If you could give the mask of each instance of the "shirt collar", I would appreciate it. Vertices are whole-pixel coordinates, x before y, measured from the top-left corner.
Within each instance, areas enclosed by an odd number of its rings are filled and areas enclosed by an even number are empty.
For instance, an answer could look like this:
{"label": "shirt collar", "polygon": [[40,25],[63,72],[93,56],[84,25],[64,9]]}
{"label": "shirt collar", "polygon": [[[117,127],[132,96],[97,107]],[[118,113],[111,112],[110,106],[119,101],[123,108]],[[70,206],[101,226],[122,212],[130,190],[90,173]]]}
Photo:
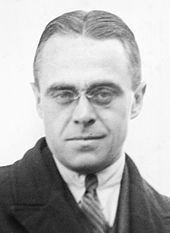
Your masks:
{"label": "shirt collar", "polygon": [[[123,152],[120,157],[117,161],[100,172],[96,174],[98,178],[98,189],[103,189],[108,188],[115,185],[120,183],[121,181],[125,163],[125,155]],[[68,185],[70,187],[74,186],[78,188],[84,188],[85,175],[81,175],[76,172],[73,171],[64,166],[61,162],[60,163],[56,157],[57,156],[53,156],[55,162],[58,168],[60,173],[62,176],[64,180]]]}

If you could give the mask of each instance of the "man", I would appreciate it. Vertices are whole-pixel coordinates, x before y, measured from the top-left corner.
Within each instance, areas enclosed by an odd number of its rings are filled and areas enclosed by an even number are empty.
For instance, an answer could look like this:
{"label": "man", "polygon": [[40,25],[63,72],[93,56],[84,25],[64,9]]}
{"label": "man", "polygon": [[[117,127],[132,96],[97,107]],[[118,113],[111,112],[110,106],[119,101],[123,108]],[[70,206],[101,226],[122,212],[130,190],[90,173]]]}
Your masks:
{"label": "man", "polygon": [[49,23],[42,34],[36,53],[34,64],[34,71],[35,81],[32,85],[35,95],[38,112],[44,123],[46,137],[39,140],[33,149],[28,151],[22,159],[14,164],[0,169],[0,232],[7,233],[86,233],[101,232],[124,233],[163,233],[170,232],[170,200],[166,197],[159,194],[143,180],[131,159],[125,154],[123,146],[127,135],[129,121],[137,116],[140,112],[145,91],[145,85],[141,80],[141,68],[139,51],[133,33],[119,17],[110,13],[101,11],[92,11],[87,13],[82,11],[75,11],[60,16]]}

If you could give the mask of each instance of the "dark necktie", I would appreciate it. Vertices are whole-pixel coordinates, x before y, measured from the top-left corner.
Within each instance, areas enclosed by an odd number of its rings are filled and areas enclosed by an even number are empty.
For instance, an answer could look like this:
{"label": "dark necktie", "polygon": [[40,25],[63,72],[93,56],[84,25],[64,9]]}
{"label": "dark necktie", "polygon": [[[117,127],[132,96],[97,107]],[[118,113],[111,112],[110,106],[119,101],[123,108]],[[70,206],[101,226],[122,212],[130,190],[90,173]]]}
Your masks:
{"label": "dark necktie", "polygon": [[110,228],[109,228],[108,224],[105,219],[104,215],[102,211],[100,203],[97,196],[96,190],[98,183],[98,181],[96,175],[92,174],[90,174],[86,176],[85,183],[86,190],[84,195],[83,196],[81,201],[80,206],[83,212],[91,224],[93,228],[93,233],[108,233]]}

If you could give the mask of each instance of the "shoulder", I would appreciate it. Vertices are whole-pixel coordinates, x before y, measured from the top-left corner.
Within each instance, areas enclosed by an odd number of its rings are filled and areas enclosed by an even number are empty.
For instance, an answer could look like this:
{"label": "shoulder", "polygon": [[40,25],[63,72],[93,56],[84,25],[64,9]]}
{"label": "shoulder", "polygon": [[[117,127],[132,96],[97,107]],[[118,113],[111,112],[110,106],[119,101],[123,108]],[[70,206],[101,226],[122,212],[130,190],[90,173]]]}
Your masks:
{"label": "shoulder", "polygon": [[144,180],[143,181],[144,189],[146,190],[145,195],[146,193],[146,198],[148,199],[150,203],[150,207],[156,209],[159,214],[164,221],[164,225],[166,228],[168,233],[170,230],[170,197],[168,197],[159,193],[149,184]]}
{"label": "shoulder", "polygon": [[155,204],[158,209],[170,210],[170,197],[168,197],[164,195],[161,194],[152,187],[141,175],[138,170],[138,169],[132,160],[127,154],[126,156],[126,163],[127,163],[131,178],[131,182],[137,187],[138,187],[140,191],[151,203]]}
{"label": "shoulder", "polygon": [[35,181],[33,184],[33,177],[36,177],[36,175],[43,165],[42,166],[41,151],[40,153],[41,148],[45,142],[45,140],[44,139],[40,139],[33,148],[27,151],[23,157],[23,158],[17,161],[13,164],[6,166],[0,167],[0,205],[15,203],[15,200],[19,198],[14,195],[19,192],[18,191],[20,188],[21,192],[19,193],[24,193],[24,189],[25,190],[33,189],[36,186]]}
{"label": "shoulder", "polygon": [[136,166],[129,156],[126,156],[126,164],[128,172],[130,179],[130,184],[136,196],[134,197],[138,199],[138,204],[140,205],[143,199],[143,203],[142,208],[147,208],[147,209],[151,214],[154,217],[156,215],[160,217],[158,218],[163,220],[164,224],[168,230],[167,232],[170,232],[170,198],[166,196],[161,194],[150,185],[140,174]]}
{"label": "shoulder", "polygon": [[6,166],[0,167],[0,204],[2,200],[2,203],[9,202],[11,198],[10,199],[11,189],[11,166],[13,165],[8,165],[10,166]]}
{"label": "shoulder", "polygon": [[145,192],[147,196],[152,203],[152,204],[156,206],[158,210],[163,211],[163,213],[167,213],[170,217],[170,197],[168,197],[164,195],[161,194],[154,189],[147,181],[143,179],[143,185],[146,192]]}

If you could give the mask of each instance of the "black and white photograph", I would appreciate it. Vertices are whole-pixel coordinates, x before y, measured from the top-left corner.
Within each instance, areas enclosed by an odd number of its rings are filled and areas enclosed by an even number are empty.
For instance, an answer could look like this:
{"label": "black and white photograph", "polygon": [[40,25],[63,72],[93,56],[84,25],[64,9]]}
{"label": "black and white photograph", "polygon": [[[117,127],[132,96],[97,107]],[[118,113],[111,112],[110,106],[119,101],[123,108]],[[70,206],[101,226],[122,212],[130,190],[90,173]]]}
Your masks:
{"label": "black and white photograph", "polygon": [[0,121],[1,136],[0,173],[0,233],[170,233],[170,4],[168,0],[129,1],[117,0],[61,0],[0,0],[0,28],[1,32],[0,41],[0,104],[1,108]]}

